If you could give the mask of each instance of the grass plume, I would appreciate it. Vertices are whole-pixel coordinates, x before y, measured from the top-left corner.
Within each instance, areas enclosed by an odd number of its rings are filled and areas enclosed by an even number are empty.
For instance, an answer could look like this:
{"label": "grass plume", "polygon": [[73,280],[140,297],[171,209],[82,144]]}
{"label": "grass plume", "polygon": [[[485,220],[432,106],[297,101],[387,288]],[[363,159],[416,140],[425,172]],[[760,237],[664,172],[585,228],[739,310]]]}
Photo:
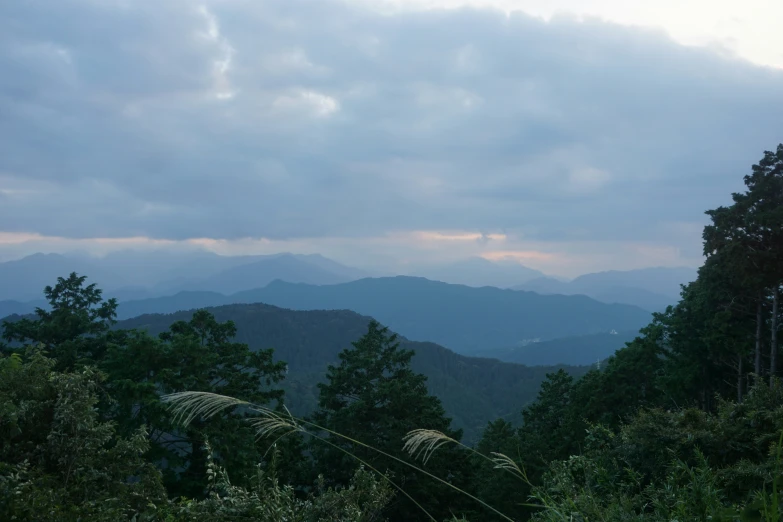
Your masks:
{"label": "grass plume", "polygon": [[[411,463],[345,435],[328,429],[305,419],[295,417],[286,409],[286,417],[269,408],[252,404],[246,401],[214,393],[189,391],[165,395],[162,400],[167,403],[175,414],[175,420],[185,427],[198,418],[206,419],[224,410],[242,406],[258,415],[247,419],[255,429],[259,438],[263,438],[281,433],[276,440],[294,432],[300,432],[338,449],[372,470],[415,504],[431,520],[436,521],[434,517],[396,483],[368,463],[352,453],[311,431],[307,427],[322,431],[369,449],[402,464],[443,484],[475,501],[509,522],[515,521],[480,499],[443,479]],[[509,469],[507,462],[514,462],[507,457],[496,461],[480,453],[458,441],[436,430],[419,429],[409,432],[403,439],[405,452],[414,457],[422,457],[425,463],[438,449],[447,444],[453,443],[491,461],[500,469]],[[502,461],[503,465],[496,465]]]}

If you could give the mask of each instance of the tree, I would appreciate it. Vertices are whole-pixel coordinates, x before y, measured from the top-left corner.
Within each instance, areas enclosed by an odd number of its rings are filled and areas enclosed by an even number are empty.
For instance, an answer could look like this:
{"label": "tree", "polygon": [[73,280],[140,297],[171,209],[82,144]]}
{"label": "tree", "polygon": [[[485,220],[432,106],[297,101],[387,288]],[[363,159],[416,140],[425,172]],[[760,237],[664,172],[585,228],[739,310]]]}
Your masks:
{"label": "tree", "polygon": [[[521,499],[525,499],[529,491],[525,484],[506,473],[499,472],[496,466],[486,459],[475,456],[471,460],[475,470],[470,491],[478,497],[503,513],[516,519],[524,519],[530,510],[521,505]],[[522,445],[518,429],[510,423],[502,419],[488,423],[483,432],[482,437],[476,446],[474,450],[491,459],[494,454],[501,453],[521,462],[525,456],[521,454]],[[493,513],[483,513],[476,520],[503,520]]]}
{"label": "tree", "polygon": [[[400,349],[396,334],[391,334],[376,321],[371,321],[366,334],[349,348],[339,354],[340,365],[328,367],[326,383],[320,384],[319,410],[312,416],[315,422],[326,429],[350,436],[353,442],[324,433],[327,443],[313,444],[318,468],[329,470],[329,482],[346,485],[360,459],[381,472],[391,471],[392,479],[434,516],[440,520],[463,507],[447,500],[454,495],[447,487],[367,447],[367,445],[408,462],[413,462],[402,450],[402,438],[412,430],[422,428],[440,431],[458,441],[462,432],[450,430],[450,423],[439,400],[427,392],[425,376],[413,372],[409,365],[414,352]],[[455,484],[466,484],[467,458],[458,451],[449,449],[433,458],[427,465],[428,471]],[[387,512],[392,520],[423,520],[423,512],[402,495],[398,495]]]}
{"label": "tree", "polygon": [[770,330],[769,373],[771,379],[777,372],[780,287],[783,283],[783,144],[779,144],[776,151],[765,151],[764,156],[758,164],[752,166],[752,174],[744,176],[744,180],[747,190],[743,193],[732,193],[734,204],[730,207],[721,207],[707,212],[714,223],[704,229],[705,255],[724,254],[731,257],[734,267],[743,273],[747,289],[757,296],[755,370],[758,375],[761,370],[761,333],[763,308],[766,296],[770,296],[771,305],[769,315]]}
{"label": "tree", "polygon": [[543,463],[559,458],[564,458],[577,451],[584,429],[579,429],[582,420],[571,415],[572,394],[574,389],[574,379],[563,370],[547,375],[547,380],[542,383],[541,389],[535,402],[522,411],[523,425],[519,433],[525,444],[525,453],[532,462],[536,459]]}
{"label": "tree", "polygon": [[662,344],[664,328],[661,322],[662,315],[656,315],[651,324],[640,330],[640,335],[610,357],[600,371],[593,370],[576,382],[571,394],[571,408],[574,414],[591,423],[599,423],[615,429],[636,414],[639,408],[659,406],[667,400],[662,384],[665,371]]}
{"label": "tree", "polygon": [[243,484],[243,478],[253,476],[255,465],[265,450],[256,440],[252,427],[241,420],[247,415],[243,412],[227,413],[205,420],[197,420],[184,431],[174,425],[170,414],[159,400],[162,394],[184,391],[202,391],[234,396],[262,405],[275,401],[282,403],[283,391],[272,387],[284,378],[285,363],[273,361],[273,350],[251,351],[246,344],[231,342],[237,331],[232,321],[220,323],[206,309],[194,312],[190,322],[178,321],[157,340],[139,332],[128,332],[124,343],[113,346],[102,365],[113,379],[108,387],[115,399],[111,416],[121,420],[121,427],[128,432],[141,424],[149,426],[152,445],[150,457],[164,466],[166,483],[171,494],[200,497],[206,484],[207,460],[204,444],[209,439],[219,464],[230,471],[238,484]]}
{"label": "tree", "polygon": [[755,316],[755,342],[753,362],[753,371],[757,379],[764,375],[762,351],[762,331],[765,320],[764,313],[766,286],[758,244],[758,236],[757,225],[751,221],[748,210],[748,199],[740,194],[734,194],[735,204],[730,207],[721,207],[705,212],[712,219],[712,224],[705,227],[703,235],[704,241],[704,255],[708,258],[706,262],[718,267],[712,274],[719,273],[723,279],[732,281],[727,289],[731,293],[728,308],[733,309],[744,309]]}
{"label": "tree", "polygon": [[117,334],[111,333],[111,327],[115,324],[117,303],[115,299],[103,300],[102,291],[93,284],[85,286],[86,277],[72,273],[66,278],[59,277],[54,287],[48,286],[43,290],[51,310],[39,308],[35,311],[36,319],[23,318],[14,322],[4,321],[3,338],[10,342],[25,344],[40,344],[47,355],[56,359],[57,369],[70,369],[82,364],[90,364],[101,359]]}
{"label": "tree", "polygon": [[778,323],[780,288],[783,283],[783,144],[779,144],[776,151],[765,151],[764,156],[752,169],[752,174],[745,177],[745,183],[748,188],[745,197],[748,201],[750,219],[757,225],[758,236],[757,243],[762,262],[764,278],[772,296],[772,306],[770,324],[770,376],[773,377],[777,371],[778,341]]}
{"label": "tree", "polygon": [[718,257],[711,257],[699,271],[699,278],[683,289],[681,302],[659,317],[663,335],[662,345],[666,361],[663,383],[667,396],[680,406],[695,405],[707,411],[714,410],[716,405],[715,396],[727,397],[734,393],[741,401],[746,364],[743,364],[751,351],[754,326],[753,313],[744,311],[735,302],[736,294],[729,279],[724,276],[728,268],[717,263]]}
{"label": "tree", "polygon": [[58,522],[88,520],[103,522],[128,521],[160,521],[176,522],[254,520],[273,522],[288,520],[299,522],[323,521],[380,522],[382,509],[393,495],[391,488],[379,477],[363,469],[357,470],[348,488],[328,489],[320,479],[316,490],[305,498],[296,495],[292,487],[277,484],[274,463],[266,470],[257,465],[247,488],[232,484],[226,471],[209,457],[204,485],[209,494],[202,500],[184,499],[170,501],[161,482],[160,472],[142,457],[150,445],[143,427],[127,438],[117,435],[113,422],[102,421],[96,410],[98,388],[106,383],[106,375],[91,368],[67,372],[55,371],[55,361],[44,356],[41,348],[29,348],[24,355],[0,356],[0,519]]}
{"label": "tree", "polygon": [[41,348],[32,348],[23,356],[0,357],[0,520],[95,520],[99,521],[134,520],[152,520],[167,501],[158,471],[141,457],[149,444],[142,426],[128,437],[117,436],[113,423],[102,421],[95,409],[98,399],[96,391],[105,381],[105,375],[92,368],[66,372],[57,371],[53,360],[44,356]]}

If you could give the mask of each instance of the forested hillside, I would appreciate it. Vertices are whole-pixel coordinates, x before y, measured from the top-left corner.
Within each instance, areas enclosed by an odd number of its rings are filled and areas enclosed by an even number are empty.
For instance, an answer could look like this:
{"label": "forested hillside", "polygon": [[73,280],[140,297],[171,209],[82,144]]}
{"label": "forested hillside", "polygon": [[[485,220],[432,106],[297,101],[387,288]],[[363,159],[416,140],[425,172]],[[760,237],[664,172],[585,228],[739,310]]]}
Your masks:
{"label": "forested hillside", "polygon": [[[318,395],[317,383],[324,381],[328,365],[339,362],[339,353],[365,333],[370,319],[348,311],[294,311],[263,304],[244,305],[230,305],[207,309],[219,322],[230,321],[237,327],[236,341],[249,345],[251,350],[274,349],[274,359],[286,363],[288,370],[281,386],[286,392],[286,403],[296,415],[310,414],[317,407]],[[408,341],[401,338],[401,347],[415,352],[410,368],[427,377],[427,390],[442,401],[445,409],[457,428],[465,429],[465,440],[474,441],[487,421],[499,418],[518,421],[521,408],[534,398],[547,374],[562,368],[575,377],[585,374],[588,367],[539,366],[533,367],[500,362],[494,359],[461,356],[434,343]],[[189,321],[193,314],[192,310],[170,314],[145,315],[117,323],[117,328],[145,330],[156,336],[165,331],[176,321]]]}
{"label": "forested hillside", "polygon": [[[487,423],[477,444],[466,444],[425,376],[416,370],[412,348],[431,355],[430,362],[455,380],[489,388],[501,373],[462,372],[470,361],[426,344],[405,342],[379,323],[343,313],[299,314],[266,307],[228,307],[187,313],[176,322],[152,316],[116,327],[116,301],[103,299],[100,291],[75,273],[45,290],[50,309],[4,324],[4,345],[0,362],[0,518],[4,520],[77,520],[452,521],[456,520],[565,522],[780,521],[783,516],[783,392],[779,343],[783,312],[783,143],[763,156],[744,179],[746,190],[732,196],[732,205],[711,210],[703,235],[705,261],[695,281],[683,287],[679,303],[656,315],[626,347],[578,379],[561,370],[547,375],[534,402],[522,409],[519,427],[499,418]],[[338,350],[337,330],[347,327],[356,340],[337,354],[318,387],[317,406],[312,415],[298,416],[284,409],[286,368],[271,349],[252,349],[240,339],[239,321],[259,327],[282,344],[289,320],[304,334],[290,341],[292,362],[309,365],[297,348],[309,345],[309,335],[335,336],[331,350]],[[255,320],[256,312],[282,315],[281,322]],[[306,326],[317,317],[333,318],[316,328]],[[160,333],[157,337],[129,326],[146,326]]]}

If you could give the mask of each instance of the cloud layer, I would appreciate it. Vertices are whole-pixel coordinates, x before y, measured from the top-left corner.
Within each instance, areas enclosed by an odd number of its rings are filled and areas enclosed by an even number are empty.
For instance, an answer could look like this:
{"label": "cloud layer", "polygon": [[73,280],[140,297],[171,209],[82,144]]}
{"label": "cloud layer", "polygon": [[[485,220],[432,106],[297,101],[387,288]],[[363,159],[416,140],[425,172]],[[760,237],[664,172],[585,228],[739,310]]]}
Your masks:
{"label": "cloud layer", "polygon": [[[417,231],[448,230],[503,234],[509,241],[545,244],[623,243],[674,249],[691,259],[698,256],[698,227],[705,209],[725,203],[762,152],[783,140],[783,72],[675,43],[659,32],[557,16],[548,22],[522,14],[470,9],[382,14],[338,0],[170,2],[73,0],[59,1],[4,2],[0,10],[0,232],[76,238],[144,237],[169,240],[265,238],[275,241],[324,241],[329,238],[375,238]],[[473,243],[492,252],[493,241]]]}

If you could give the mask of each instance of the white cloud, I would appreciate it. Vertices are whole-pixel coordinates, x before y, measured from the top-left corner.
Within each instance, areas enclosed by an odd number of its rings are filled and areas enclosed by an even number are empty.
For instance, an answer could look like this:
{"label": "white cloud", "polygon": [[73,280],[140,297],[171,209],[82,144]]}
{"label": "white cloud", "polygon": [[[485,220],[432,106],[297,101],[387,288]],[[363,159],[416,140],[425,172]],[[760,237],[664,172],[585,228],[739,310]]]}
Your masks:
{"label": "white cloud", "polygon": [[203,37],[216,46],[218,53],[218,57],[214,59],[213,63],[214,95],[218,100],[225,100],[233,98],[236,94],[231,85],[229,75],[235,50],[227,39],[221,35],[217,18],[206,6],[202,5],[198,9],[199,14],[206,20],[206,30],[201,33]]}
{"label": "white cloud", "polygon": [[330,116],[339,110],[339,102],[334,98],[325,94],[310,90],[299,89],[280,96],[273,101],[273,107],[279,110],[297,112],[304,111],[312,115],[319,117],[326,117]]}
{"label": "white cloud", "polygon": [[620,0],[464,0],[349,0],[369,8],[390,12],[402,9],[433,9],[470,7],[499,9],[505,12],[519,11],[548,20],[555,16],[564,14],[583,17],[596,17],[621,24],[660,28],[684,45],[707,46],[725,51],[762,65],[783,68],[783,35],[779,27],[779,20],[783,19],[783,4],[777,0],[750,0],[739,2],[731,0],[659,0],[652,2]]}
{"label": "white cloud", "polygon": [[276,53],[269,54],[264,60],[265,70],[270,73],[282,75],[300,73],[319,75],[329,74],[329,68],[312,63],[305,50],[301,49],[291,49]]}

